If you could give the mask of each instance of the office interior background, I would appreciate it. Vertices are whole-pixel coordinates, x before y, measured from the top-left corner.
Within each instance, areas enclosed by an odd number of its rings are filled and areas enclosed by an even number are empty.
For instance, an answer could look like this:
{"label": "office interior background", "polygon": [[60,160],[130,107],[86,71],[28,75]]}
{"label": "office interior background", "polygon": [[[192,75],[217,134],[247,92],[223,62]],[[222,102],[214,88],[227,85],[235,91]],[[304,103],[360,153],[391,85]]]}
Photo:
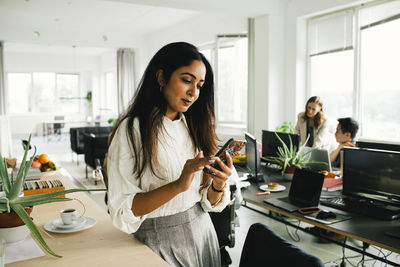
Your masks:
{"label": "office interior background", "polygon": [[[163,0],[83,0],[1,0],[0,5],[0,32],[1,48],[0,105],[1,117],[7,121],[1,128],[7,125],[12,136],[44,135],[43,123],[61,115],[65,121],[105,121],[117,117],[131,98],[143,72],[152,55],[166,43],[185,40],[198,46],[211,62],[216,75],[216,103],[219,139],[223,140],[231,136],[243,138],[245,130],[251,133],[260,141],[262,129],[273,130],[287,120],[295,124],[297,113],[303,111],[306,100],[313,95],[319,95],[324,102],[324,112],[333,121],[332,132],[334,132],[337,118],[351,116],[361,123],[359,138],[394,143],[400,143],[400,80],[398,65],[400,61],[400,1],[308,0],[249,0],[245,2],[237,0],[203,1]],[[127,59],[134,64],[125,64]],[[62,130],[68,132],[68,125]]]}

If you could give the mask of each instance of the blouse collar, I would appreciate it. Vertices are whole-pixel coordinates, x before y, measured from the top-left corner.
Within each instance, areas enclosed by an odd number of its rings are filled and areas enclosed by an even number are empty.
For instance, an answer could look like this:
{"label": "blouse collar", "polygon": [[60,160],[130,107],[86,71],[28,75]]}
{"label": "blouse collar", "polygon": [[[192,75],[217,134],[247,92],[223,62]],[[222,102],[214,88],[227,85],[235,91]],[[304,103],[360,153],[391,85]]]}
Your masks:
{"label": "blouse collar", "polygon": [[167,121],[165,122],[171,123],[175,125],[176,124],[180,124],[178,123],[183,122],[186,126],[187,124],[185,117],[183,113],[178,113],[178,118],[174,120],[172,120],[166,116],[164,116],[164,121]]}

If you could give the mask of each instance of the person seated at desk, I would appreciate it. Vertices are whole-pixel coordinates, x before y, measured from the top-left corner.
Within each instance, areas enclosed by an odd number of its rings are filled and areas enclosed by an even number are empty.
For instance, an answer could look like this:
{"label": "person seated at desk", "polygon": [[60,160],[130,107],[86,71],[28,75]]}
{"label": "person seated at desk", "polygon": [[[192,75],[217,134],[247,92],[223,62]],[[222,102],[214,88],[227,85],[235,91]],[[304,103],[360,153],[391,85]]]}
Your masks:
{"label": "person seated at desk", "polygon": [[[207,59],[191,44],[180,42],[169,44],[160,49],[151,60],[140,83],[137,94],[125,113],[120,117],[110,139],[107,162],[108,182],[108,204],[113,225],[122,231],[134,235],[137,239],[145,244],[172,266],[221,266],[220,253],[217,236],[209,215],[208,211],[221,212],[230,201],[230,192],[226,182],[229,177],[238,173],[234,170],[231,157],[227,154],[227,165],[218,158],[213,157],[218,148],[215,127],[214,95],[213,72]],[[214,162],[220,166],[221,172],[211,166]],[[204,168],[210,169],[214,174],[203,173]]]}
{"label": "person seated at desk", "polygon": [[359,128],[359,125],[357,121],[352,118],[348,117],[346,118],[342,118],[338,119],[338,123],[335,134],[336,142],[340,143],[339,144],[336,149],[335,149],[331,152],[330,153],[330,158],[332,167],[340,167],[340,159],[339,154],[343,147],[348,146],[354,147],[355,145],[354,138],[355,138]]}
{"label": "person seated at desk", "polygon": [[307,102],[305,107],[305,111],[298,114],[298,119],[295,128],[295,134],[300,134],[300,142],[304,144],[309,136],[306,146],[311,147],[325,148],[325,147],[329,146],[329,130],[328,121],[323,111],[323,102],[318,96],[314,96],[309,98]]}

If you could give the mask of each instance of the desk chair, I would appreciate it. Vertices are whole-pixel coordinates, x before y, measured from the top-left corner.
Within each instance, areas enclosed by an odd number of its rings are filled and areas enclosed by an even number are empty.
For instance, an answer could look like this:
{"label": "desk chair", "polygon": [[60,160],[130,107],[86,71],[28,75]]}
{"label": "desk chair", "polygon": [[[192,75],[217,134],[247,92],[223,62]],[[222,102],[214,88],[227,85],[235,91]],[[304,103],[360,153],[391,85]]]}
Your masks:
{"label": "desk chair", "polygon": [[[22,140],[22,144],[24,151],[25,151],[28,144],[28,141],[24,139]],[[33,146],[29,145],[29,150],[33,148],[31,147]]]}
{"label": "desk chair", "polygon": [[264,266],[270,266],[289,267],[296,266],[319,267],[324,267],[324,265],[319,258],[312,255],[293,245],[289,242],[278,235],[266,226],[260,223],[255,223],[249,228],[241,255],[239,267]]}
{"label": "desk chair", "polygon": [[217,236],[220,248],[221,258],[221,264],[225,266],[231,265],[232,261],[228,253],[225,248],[227,246],[233,248],[235,244],[235,228],[236,224],[235,220],[237,216],[235,212],[235,197],[236,185],[230,185],[231,199],[229,203],[225,208],[225,209],[220,212],[209,212],[212,222],[216,231]]}
{"label": "desk chair", "polygon": [[[60,140],[61,137],[61,129],[64,128],[65,124],[66,123],[53,123],[53,133],[54,135],[59,137]],[[55,116],[54,119],[55,121],[60,120],[60,121],[64,121],[64,116]]]}

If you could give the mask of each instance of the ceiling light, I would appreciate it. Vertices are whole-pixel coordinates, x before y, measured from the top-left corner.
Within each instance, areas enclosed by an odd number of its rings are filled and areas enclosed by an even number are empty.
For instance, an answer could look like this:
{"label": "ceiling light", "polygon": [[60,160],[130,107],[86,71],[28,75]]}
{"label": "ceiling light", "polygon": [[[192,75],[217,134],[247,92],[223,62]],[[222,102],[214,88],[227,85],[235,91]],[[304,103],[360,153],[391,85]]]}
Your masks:
{"label": "ceiling light", "polygon": [[105,35],[102,36],[102,37],[104,41],[108,41],[108,37]]}
{"label": "ceiling light", "polygon": [[36,31],[33,32],[36,37],[40,37],[40,32]]}

